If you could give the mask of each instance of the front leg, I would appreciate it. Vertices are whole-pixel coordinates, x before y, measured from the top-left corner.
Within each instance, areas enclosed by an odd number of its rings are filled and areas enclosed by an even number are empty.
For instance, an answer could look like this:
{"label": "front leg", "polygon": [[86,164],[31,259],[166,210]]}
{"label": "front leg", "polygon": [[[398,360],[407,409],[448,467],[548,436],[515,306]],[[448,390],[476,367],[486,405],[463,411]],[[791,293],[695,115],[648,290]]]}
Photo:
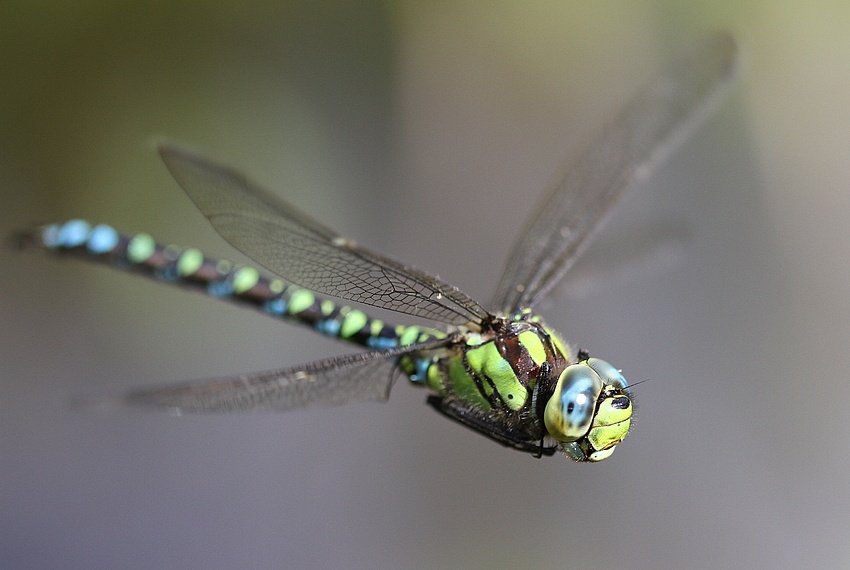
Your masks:
{"label": "front leg", "polygon": [[557,450],[557,446],[544,446],[541,438],[531,437],[527,431],[497,420],[491,415],[458,400],[435,395],[430,395],[427,400],[428,404],[443,415],[479,433],[504,446],[532,454],[537,457],[553,455]]}

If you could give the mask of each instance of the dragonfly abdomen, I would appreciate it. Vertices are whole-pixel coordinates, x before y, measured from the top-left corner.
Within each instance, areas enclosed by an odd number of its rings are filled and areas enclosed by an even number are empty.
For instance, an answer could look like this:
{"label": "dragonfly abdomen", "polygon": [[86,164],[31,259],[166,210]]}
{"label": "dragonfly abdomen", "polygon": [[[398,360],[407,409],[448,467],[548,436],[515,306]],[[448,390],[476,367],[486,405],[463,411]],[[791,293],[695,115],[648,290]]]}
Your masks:
{"label": "dragonfly abdomen", "polygon": [[304,324],[325,335],[374,349],[386,349],[424,341],[444,334],[439,331],[417,327],[391,326],[357,309],[340,304],[278,278],[264,275],[255,268],[205,256],[199,249],[159,244],[148,234],[124,235],[105,223],[94,226],[83,220],[71,220],[64,223],[42,226],[18,234],[18,243],[24,247],[39,247],[58,253],[105,264],[185,288],[197,290],[211,296],[229,300],[243,306],[250,306],[271,316]]}

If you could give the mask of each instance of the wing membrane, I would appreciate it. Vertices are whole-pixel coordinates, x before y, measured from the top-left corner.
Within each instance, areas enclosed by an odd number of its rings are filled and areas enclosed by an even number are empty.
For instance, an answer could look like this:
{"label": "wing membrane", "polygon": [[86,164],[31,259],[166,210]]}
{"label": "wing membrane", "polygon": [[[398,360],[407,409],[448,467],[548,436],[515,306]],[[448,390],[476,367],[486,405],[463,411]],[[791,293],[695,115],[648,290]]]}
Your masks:
{"label": "wing membrane", "polygon": [[328,295],[445,323],[458,325],[479,321],[487,315],[486,311],[459,289],[421,271],[368,250],[343,237],[276,197],[235,171],[183,148],[172,145],[160,145],[159,152],[170,172],[221,236],[238,249],[269,270],[297,285]]}
{"label": "wing membrane", "polygon": [[548,193],[513,247],[495,295],[493,306],[506,313],[533,306],[555,286],[581,254],[618,199],[670,151],[710,108],[709,101],[719,86],[732,77],[736,53],[735,42],[729,35],[721,34],[710,38],[689,54],[672,65],[640,91],[596,138],[568,171],[563,181]]}
{"label": "wing membrane", "polygon": [[126,395],[119,401],[126,405],[154,407],[177,413],[212,413],[282,411],[312,407],[329,407],[357,401],[383,401],[387,399],[395,376],[396,358],[401,354],[437,348],[448,343],[446,339],[387,350],[366,352],[331,358],[291,368],[240,375],[227,378],[199,380],[180,385],[137,390]]}

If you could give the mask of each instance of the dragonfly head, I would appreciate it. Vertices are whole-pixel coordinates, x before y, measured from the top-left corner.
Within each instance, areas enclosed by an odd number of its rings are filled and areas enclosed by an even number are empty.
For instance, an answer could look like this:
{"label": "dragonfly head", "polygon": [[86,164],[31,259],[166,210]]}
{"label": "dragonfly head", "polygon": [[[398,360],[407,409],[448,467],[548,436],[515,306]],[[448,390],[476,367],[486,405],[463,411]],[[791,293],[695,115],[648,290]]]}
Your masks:
{"label": "dragonfly head", "polygon": [[561,374],[554,391],[545,408],[544,423],[549,434],[561,443],[562,448],[570,458],[580,462],[598,462],[610,456],[629,431],[633,407],[627,381],[618,370],[608,363],[597,358],[589,358],[567,367]]}

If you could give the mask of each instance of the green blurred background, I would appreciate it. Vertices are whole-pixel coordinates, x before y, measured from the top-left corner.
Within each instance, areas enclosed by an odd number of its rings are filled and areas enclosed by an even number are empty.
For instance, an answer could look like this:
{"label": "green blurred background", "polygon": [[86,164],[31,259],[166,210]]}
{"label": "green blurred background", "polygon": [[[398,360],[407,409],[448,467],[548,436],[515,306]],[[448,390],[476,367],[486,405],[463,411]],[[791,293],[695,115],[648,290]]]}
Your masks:
{"label": "green blurred background", "polygon": [[150,141],[162,135],[190,143],[242,169],[347,236],[436,273],[483,301],[491,293],[510,245],[544,187],[594,130],[650,73],[713,29],[730,30],[745,48],[742,78],[728,100],[663,167],[625,201],[588,260],[633,256],[627,236],[670,224],[688,229],[677,263],[651,266],[541,307],[549,322],[569,340],[620,366],[639,387],[636,427],[611,460],[588,467],[560,458],[539,461],[501,448],[435,415],[423,402],[425,393],[399,383],[389,404],[265,416],[174,417],[138,412],[95,414],[72,411],[68,403],[78,394],[289,365],[347,351],[337,343],[239,309],[112,271],[3,249],[0,253],[0,568],[17,568],[845,568],[850,564],[846,369],[850,369],[850,268],[847,261],[850,163],[850,6],[845,2],[241,2],[7,2],[0,7],[0,231],[5,234],[31,223],[83,217],[242,260],[214,233],[160,165]]}

